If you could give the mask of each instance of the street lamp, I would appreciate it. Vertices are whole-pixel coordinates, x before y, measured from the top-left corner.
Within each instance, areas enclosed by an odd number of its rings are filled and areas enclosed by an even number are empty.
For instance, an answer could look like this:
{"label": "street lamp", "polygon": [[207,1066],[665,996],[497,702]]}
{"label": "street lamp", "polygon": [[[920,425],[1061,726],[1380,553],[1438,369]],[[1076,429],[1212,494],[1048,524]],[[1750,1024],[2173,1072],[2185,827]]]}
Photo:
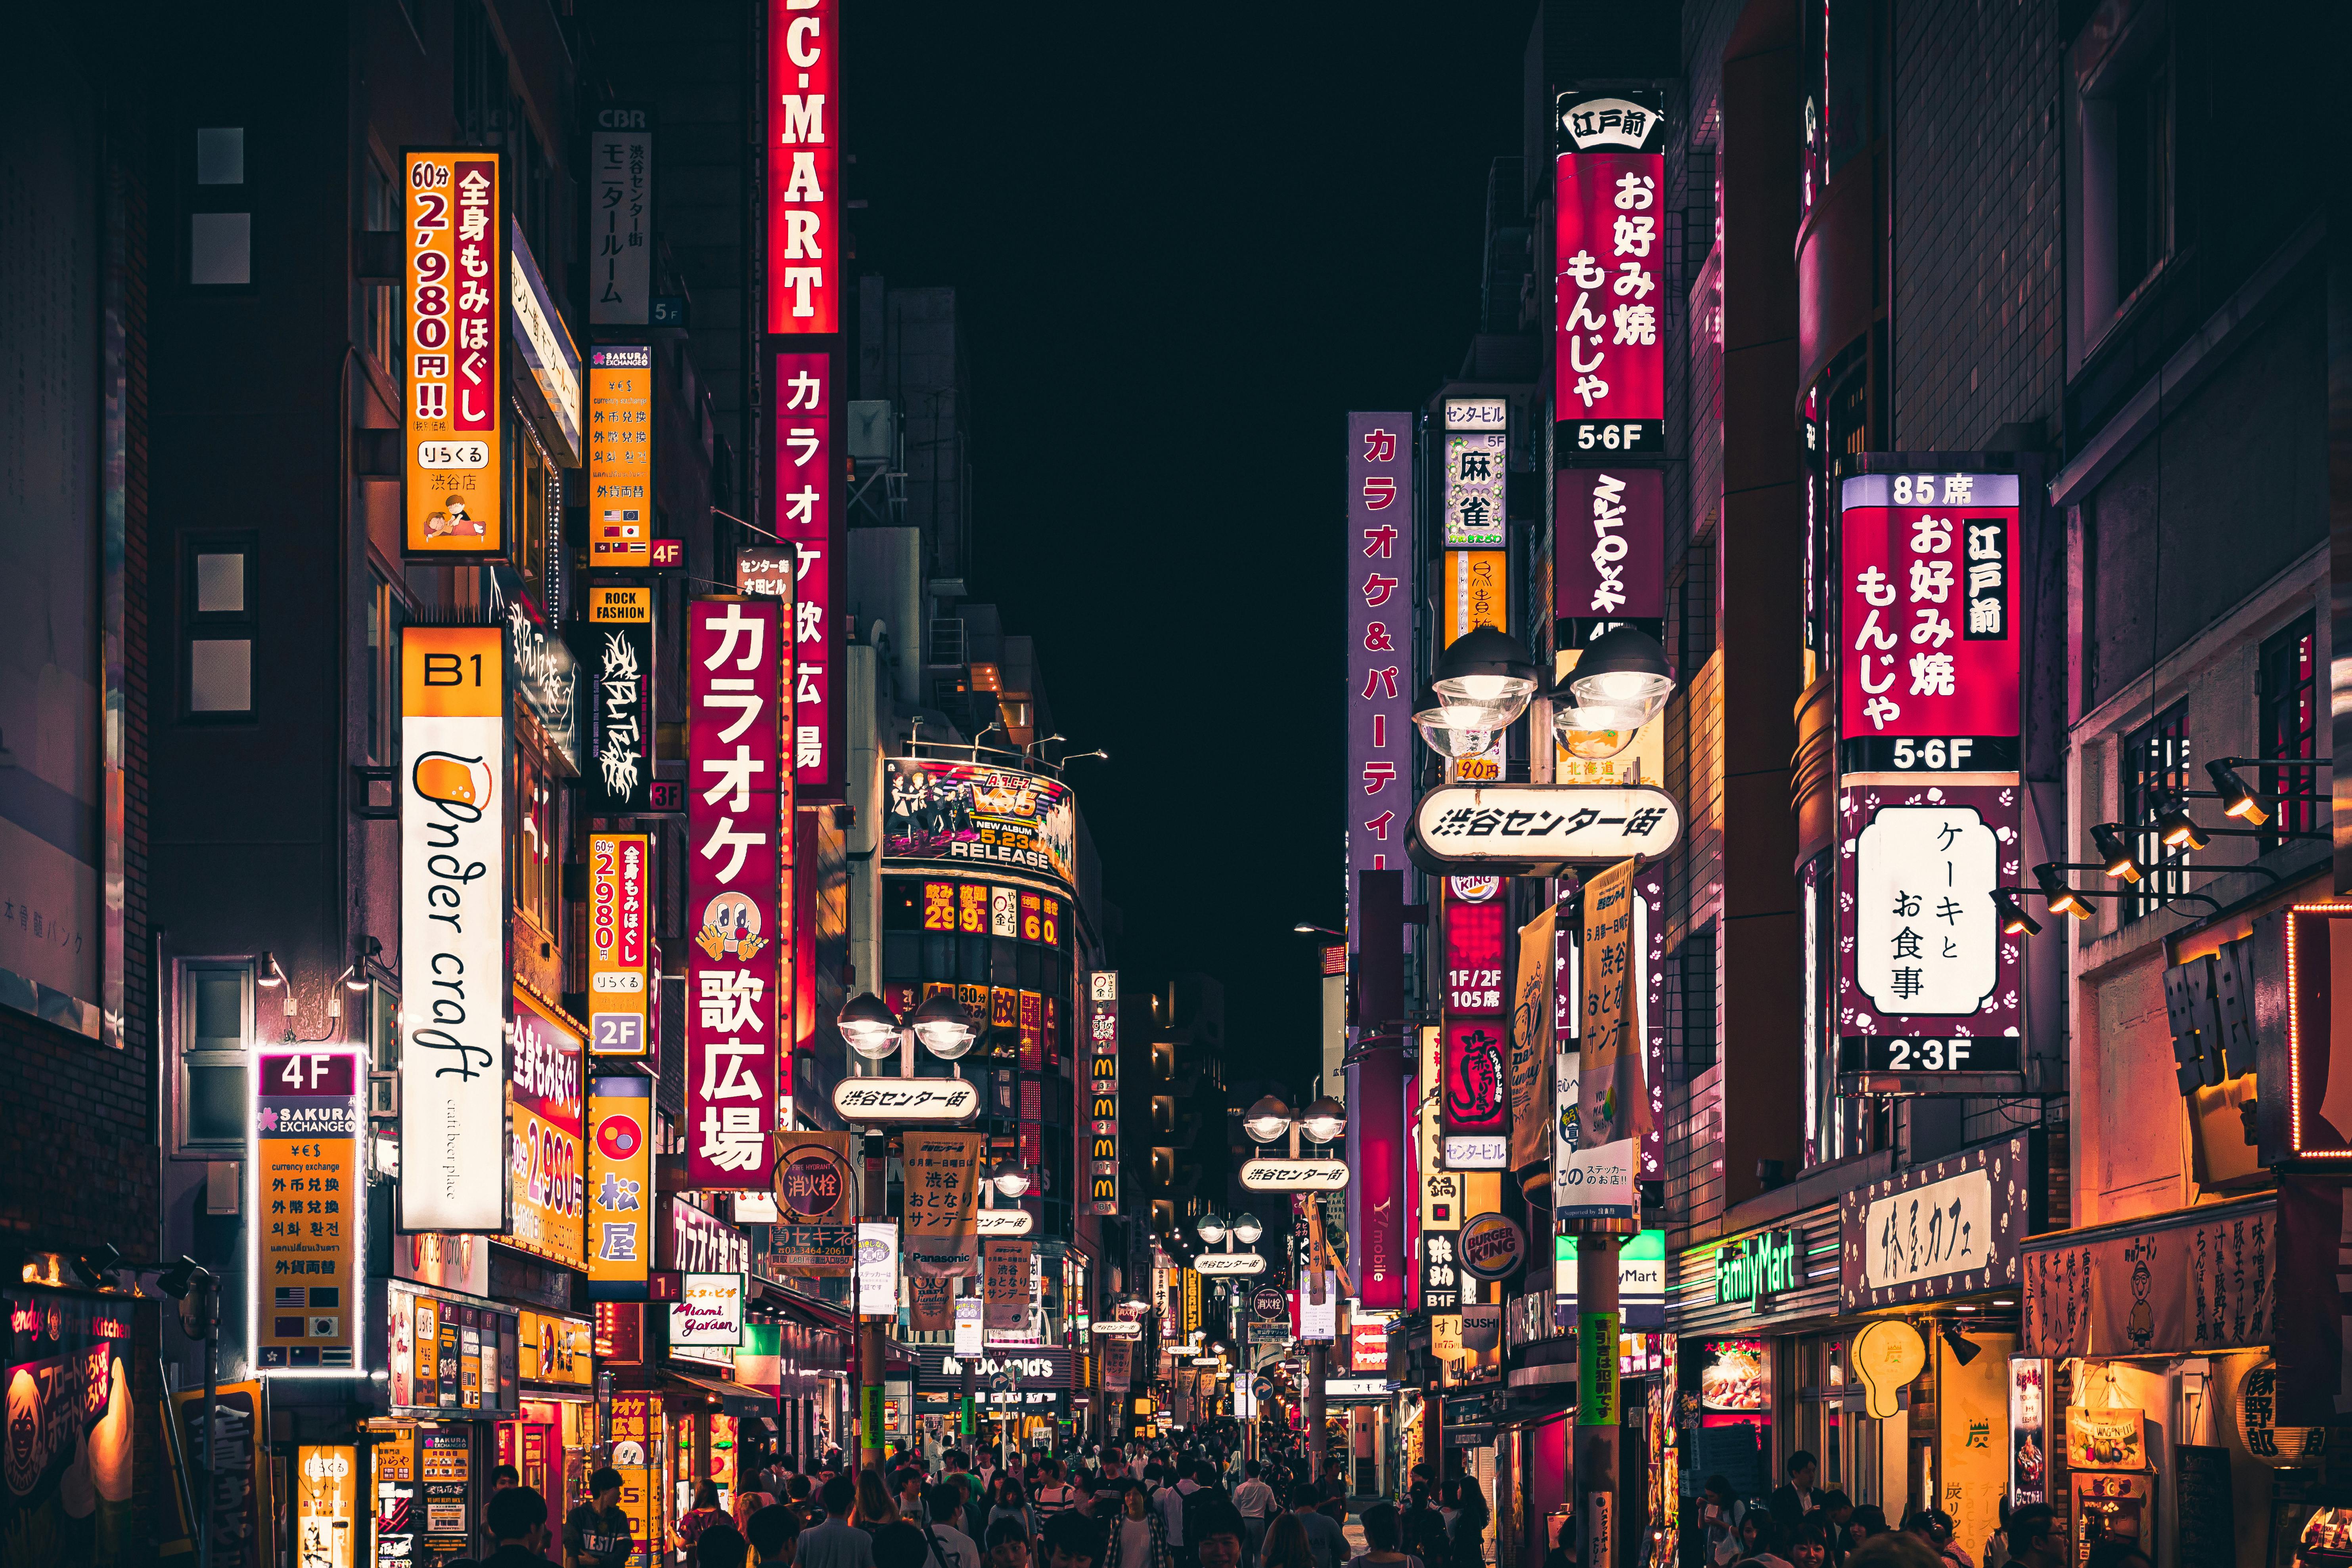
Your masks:
{"label": "street lamp", "polygon": [[941,1060],[954,1061],[967,1053],[978,1033],[971,1018],[949,991],[941,990],[926,998],[901,1020],[879,999],[868,993],[859,994],[844,1006],[836,1024],[846,1044],[860,1056],[876,1062],[888,1056],[895,1047],[901,1054],[901,1075],[914,1077],[914,1051],[918,1042]]}
{"label": "street lamp", "polygon": [[1018,1201],[1030,1191],[1034,1184],[1031,1173],[1015,1161],[1007,1160],[991,1174],[990,1180],[995,1190],[1008,1199]]}
{"label": "street lamp", "polygon": [[1518,718],[1539,689],[1538,673],[1531,654],[1520,641],[1491,626],[1480,626],[1455,639],[1442,654],[1433,674],[1432,691],[1454,725],[1496,730],[1506,728]]}
{"label": "street lamp", "polygon": [[1253,1141],[1261,1144],[1267,1144],[1278,1141],[1291,1128],[1291,1114],[1288,1106],[1276,1096],[1268,1094],[1258,1100],[1244,1114],[1244,1130]]}
{"label": "street lamp", "polygon": [[1617,721],[1609,727],[1633,729],[1655,717],[1664,709],[1675,685],[1672,671],[1657,640],[1630,626],[1620,625],[1588,644],[1567,681],[1578,712],[1591,721],[1607,713]]}
{"label": "street lamp", "polygon": [[1326,1095],[1310,1104],[1299,1123],[1309,1139],[1319,1143],[1329,1143],[1338,1141],[1344,1131],[1346,1121],[1344,1107],[1335,1098]]}
{"label": "street lamp", "polygon": [[1234,1237],[1245,1246],[1255,1245],[1264,1234],[1262,1226],[1254,1215],[1244,1213],[1234,1217],[1231,1223],[1230,1229]]}
{"label": "street lamp", "polygon": [[1212,1212],[1204,1214],[1196,1221],[1195,1228],[1202,1240],[1213,1246],[1223,1240],[1229,1232],[1225,1220]]}

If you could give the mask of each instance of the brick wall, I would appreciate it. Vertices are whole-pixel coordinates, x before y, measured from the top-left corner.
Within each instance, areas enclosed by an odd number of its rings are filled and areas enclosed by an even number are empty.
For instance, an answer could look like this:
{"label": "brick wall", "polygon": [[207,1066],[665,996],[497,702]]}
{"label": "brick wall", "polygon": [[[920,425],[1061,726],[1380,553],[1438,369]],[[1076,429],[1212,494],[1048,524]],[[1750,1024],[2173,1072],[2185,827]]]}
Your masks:
{"label": "brick wall", "polygon": [[2055,412],[2064,374],[2064,323],[2061,93],[2063,51],[2053,0],[1986,5],[1977,0],[1930,0],[1893,8],[1895,69],[1892,121],[1895,179],[1893,447],[1907,450],[1978,448],[2004,423],[2045,419]]}

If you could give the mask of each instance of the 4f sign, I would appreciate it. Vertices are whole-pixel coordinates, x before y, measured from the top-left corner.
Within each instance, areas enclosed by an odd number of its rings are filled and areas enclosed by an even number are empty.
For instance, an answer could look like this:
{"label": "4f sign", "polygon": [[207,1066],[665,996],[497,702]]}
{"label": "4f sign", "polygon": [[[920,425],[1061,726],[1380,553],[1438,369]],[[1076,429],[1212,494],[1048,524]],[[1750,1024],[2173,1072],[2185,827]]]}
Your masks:
{"label": "4f sign", "polygon": [[837,302],[841,256],[837,110],[839,0],[769,0],[766,186],[769,216],[766,331],[775,334],[830,334],[839,331]]}

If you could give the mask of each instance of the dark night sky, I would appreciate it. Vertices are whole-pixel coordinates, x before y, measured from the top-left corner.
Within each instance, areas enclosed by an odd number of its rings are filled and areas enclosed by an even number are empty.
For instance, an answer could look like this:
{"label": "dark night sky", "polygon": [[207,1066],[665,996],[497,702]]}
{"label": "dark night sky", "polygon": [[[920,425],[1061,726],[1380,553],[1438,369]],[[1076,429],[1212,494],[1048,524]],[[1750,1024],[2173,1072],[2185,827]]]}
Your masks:
{"label": "dark night sky", "polygon": [[857,263],[897,285],[955,284],[971,355],[976,531],[971,594],[1002,605],[1006,630],[1034,635],[1055,723],[1080,751],[1102,745],[1114,759],[1071,771],[1126,931],[1119,961],[1131,974],[1196,968],[1223,982],[1232,1061],[1295,1081],[1310,1075],[1318,1005],[1310,943],[1289,930],[1300,919],[1335,927],[1342,917],[1342,417],[1349,408],[1414,407],[1459,366],[1475,321],[1487,166],[1520,149],[1520,66],[1533,6],[1375,4],[1189,7],[1008,6],[862,0],[846,7],[843,123],[856,167]]}

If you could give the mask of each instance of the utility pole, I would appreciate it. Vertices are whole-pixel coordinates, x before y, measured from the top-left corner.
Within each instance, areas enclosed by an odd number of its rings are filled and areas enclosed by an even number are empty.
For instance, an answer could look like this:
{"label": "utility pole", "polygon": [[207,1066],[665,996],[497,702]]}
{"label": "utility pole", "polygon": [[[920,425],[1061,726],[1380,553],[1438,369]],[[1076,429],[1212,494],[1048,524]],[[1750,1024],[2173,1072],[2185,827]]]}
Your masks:
{"label": "utility pole", "polygon": [[1577,1260],[1579,1382],[1573,1449],[1575,1488],[1587,1568],[1613,1568],[1622,1559],[1616,1544],[1619,1495],[1619,1236],[1586,1234],[1579,1237]]}
{"label": "utility pole", "polygon": [[[1319,1482],[1324,1479],[1328,1461],[1325,1426],[1329,1341],[1314,1339],[1307,1340],[1306,1403],[1310,1478]],[[1307,1199],[1310,1241],[1308,1294],[1301,1296],[1302,1303],[1310,1300],[1319,1307],[1325,1303],[1328,1279],[1328,1244],[1325,1237],[1320,1194],[1309,1193]]]}
{"label": "utility pole", "polygon": [[[885,1346],[888,1319],[864,1311],[861,1299],[857,1317],[859,1403],[858,1466],[879,1468],[883,1462],[883,1421],[885,1373]],[[887,1151],[887,1133],[870,1130],[865,1136],[865,1175],[861,1214],[870,1223],[883,1223],[887,1218],[886,1169]],[[854,1281],[854,1288],[862,1299],[863,1278]]]}

